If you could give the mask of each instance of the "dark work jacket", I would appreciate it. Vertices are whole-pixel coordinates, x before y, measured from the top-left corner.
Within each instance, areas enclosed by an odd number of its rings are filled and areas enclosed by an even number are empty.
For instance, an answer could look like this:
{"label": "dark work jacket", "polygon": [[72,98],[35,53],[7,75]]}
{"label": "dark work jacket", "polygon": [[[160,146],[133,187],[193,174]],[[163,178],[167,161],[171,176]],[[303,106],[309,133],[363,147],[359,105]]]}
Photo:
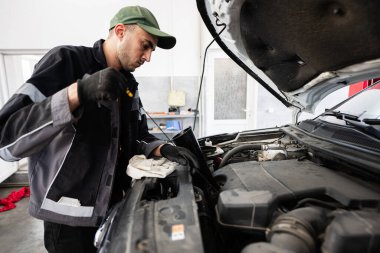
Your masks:
{"label": "dark work jacket", "polygon": [[29,177],[31,192],[29,211],[32,216],[48,221],[75,226],[97,226],[104,217],[109,206],[112,192],[128,187],[125,172],[129,159],[135,154],[150,155],[154,148],[164,143],[148,133],[146,116],[141,109],[142,105],[138,95],[137,84],[132,74],[123,72],[128,81],[125,85],[135,95],[131,98],[125,94],[116,101],[90,102],[81,106],[73,114],[69,110],[66,87],[87,75],[107,67],[102,47],[104,40],[98,40],[93,47],[60,46],[49,51],[35,67],[33,75],[9,100],[0,111],[0,157],[7,161],[15,161],[28,156]]}

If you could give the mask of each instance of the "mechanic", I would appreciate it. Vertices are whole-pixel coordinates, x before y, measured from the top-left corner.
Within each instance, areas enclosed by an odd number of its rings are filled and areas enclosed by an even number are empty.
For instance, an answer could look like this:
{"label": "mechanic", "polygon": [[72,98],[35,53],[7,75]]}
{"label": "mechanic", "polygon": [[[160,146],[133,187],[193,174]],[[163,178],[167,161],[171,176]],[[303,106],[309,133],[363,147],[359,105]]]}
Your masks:
{"label": "mechanic", "polygon": [[106,40],[98,40],[93,47],[71,46],[60,46],[52,49],[36,64],[33,74],[9,100],[0,111],[0,157],[7,161],[15,161],[28,156],[29,176],[31,195],[28,211],[32,216],[44,220],[44,243],[48,252],[96,252],[93,243],[95,232],[111,206],[121,200],[130,186],[130,179],[125,172],[129,159],[136,154],[143,154],[147,157],[162,156],[185,165],[189,156],[185,150],[158,139],[148,133],[147,120],[138,94],[137,83],[131,72],[145,63],[150,61],[152,52],[158,47],[165,49],[172,49],[176,43],[175,37],[161,31],[155,17],[148,9],[138,6],[129,6],[121,9],[111,20],[109,34]]}

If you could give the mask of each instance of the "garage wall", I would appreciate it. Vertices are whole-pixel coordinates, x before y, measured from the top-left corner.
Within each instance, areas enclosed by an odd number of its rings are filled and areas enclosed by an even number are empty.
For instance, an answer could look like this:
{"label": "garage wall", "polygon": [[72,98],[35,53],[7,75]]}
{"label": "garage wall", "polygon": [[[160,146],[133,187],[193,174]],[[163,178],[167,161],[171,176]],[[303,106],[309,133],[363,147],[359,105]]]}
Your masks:
{"label": "garage wall", "polygon": [[91,46],[96,40],[107,36],[109,21],[118,10],[126,5],[140,5],[149,8],[155,15],[162,29],[176,36],[178,42],[174,50],[165,50],[159,49],[153,54],[152,62],[137,72],[136,75],[144,75],[159,76],[172,75],[191,76],[198,75],[199,69],[199,43],[200,39],[199,30],[199,15],[197,11],[195,1],[183,0],[131,0],[127,1],[113,0],[37,0],[0,0],[0,49],[49,49],[55,46],[65,44]]}

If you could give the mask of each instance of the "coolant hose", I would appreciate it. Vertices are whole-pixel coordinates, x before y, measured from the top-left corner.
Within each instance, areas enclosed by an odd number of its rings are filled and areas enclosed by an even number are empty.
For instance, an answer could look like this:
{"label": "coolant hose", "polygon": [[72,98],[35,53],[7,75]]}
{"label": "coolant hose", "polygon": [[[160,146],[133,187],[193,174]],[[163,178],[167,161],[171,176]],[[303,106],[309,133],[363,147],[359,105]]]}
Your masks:
{"label": "coolant hose", "polygon": [[260,150],[262,149],[262,145],[254,144],[244,144],[246,145],[241,145],[234,148],[227,152],[227,153],[223,158],[219,166],[219,168],[220,168],[227,164],[228,160],[234,155],[244,150]]}
{"label": "coolant hose", "polygon": [[314,207],[307,207],[303,208],[299,208],[278,217],[275,221],[267,235],[268,242],[253,243],[244,248],[241,253],[270,253],[268,252],[285,253],[291,252],[298,253],[312,253],[317,252],[317,245],[318,235],[324,231],[328,223],[327,215],[328,211],[326,209]]}

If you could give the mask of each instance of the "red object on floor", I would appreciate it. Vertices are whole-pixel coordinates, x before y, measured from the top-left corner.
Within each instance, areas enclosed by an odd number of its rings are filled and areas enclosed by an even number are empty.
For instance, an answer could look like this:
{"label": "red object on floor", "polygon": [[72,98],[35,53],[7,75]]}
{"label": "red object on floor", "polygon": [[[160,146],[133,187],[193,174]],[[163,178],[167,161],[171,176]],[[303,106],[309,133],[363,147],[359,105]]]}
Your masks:
{"label": "red object on floor", "polygon": [[1,205],[4,207],[0,208],[0,212],[2,212],[10,210],[16,207],[16,206],[14,203],[20,200],[25,197],[29,197],[30,195],[30,191],[29,187],[22,187],[20,190],[11,192],[8,197],[4,198],[5,199],[0,199],[0,207]]}

